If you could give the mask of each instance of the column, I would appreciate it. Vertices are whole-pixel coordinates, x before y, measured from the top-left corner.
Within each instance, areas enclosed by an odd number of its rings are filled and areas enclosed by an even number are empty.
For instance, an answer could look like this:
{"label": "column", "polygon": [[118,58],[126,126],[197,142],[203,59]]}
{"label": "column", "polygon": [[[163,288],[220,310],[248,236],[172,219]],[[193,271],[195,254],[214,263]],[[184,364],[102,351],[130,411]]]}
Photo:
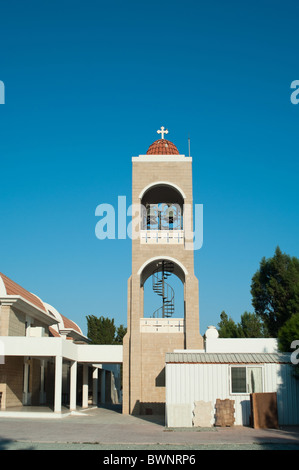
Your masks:
{"label": "column", "polygon": [[70,369],[70,410],[72,411],[76,410],[77,386],[77,361],[73,361],[71,364]]}
{"label": "column", "polygon": [[46,400],[45,391],[45,360],[40,360],[41,364],[40,367],[41,367],[40,371],[41,373],[40,378],[41,382],[40,387],[40,404],[45,404]]}
{"label": "column", "polygon": [[82,408],[88,408],[88,364],[83,364],[83,376],[82,395]]}
{"label": "column", "polygon": [[130,386],[129,394],[130,400],[130,406],[129,410],[130,414],[136,415],[140,414],[140,404],[142,392],[141,382],[142,366],[141,341],[140,327],[141,297],[142,293],[140,283],[141,279],[139,274],[134,274],[132,277],[132,299],[130,343]]}
{"label": "column", "polygon": [[185,345],[186,349],[203,349],[203,339],[199,331],[199,296],[198,279],[194,275],[186,276],[185,285]]}
{"label": "column", "polygon": [[25,405],[29,405],[29,382],[29,365],[28,358],[24,358],[24,373],[23,392],[23,404]]}
{"label": "column", "polygon": [[101,403],[104,404],[105,404],[105,386],[106,388],[105,379],[105,371],[103,368],[101,371]]}
{"label": "column", "polygon": [[123,342],[123,378],[122,401],[122,410],[123,414],[129,414],[130,408],[130,396],[129,392],[130,388],[130,367],[129,363],[130,353],[130,338],[131,316],[131,312],[132,290],[132,276],[129,277],[127,284],[127,333],[124,337]]}
{"label": "column", "polygon": [[96,366],[93,370],[92,381],[93,379],[93,405],[97,405],[98,403],[98,369]]}
{"label": "column", "polygon": [[54,402],[54,412],[59,413],[61,413],[62,392],[62,356],[56,356],[55,359],[55,381]]}

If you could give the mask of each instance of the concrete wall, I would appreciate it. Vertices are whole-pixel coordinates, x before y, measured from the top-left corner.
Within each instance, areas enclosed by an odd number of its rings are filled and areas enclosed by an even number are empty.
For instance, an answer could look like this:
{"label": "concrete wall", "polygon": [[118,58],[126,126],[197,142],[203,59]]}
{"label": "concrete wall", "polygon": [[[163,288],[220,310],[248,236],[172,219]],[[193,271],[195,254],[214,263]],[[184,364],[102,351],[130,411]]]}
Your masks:
{"label": "concrete wall", "polygon": [[273,353],[278,351],[278,346],[277,339],[273,338],[211,338],[205,340],[205,351],[208,353],[262,353]]}
{"label": "concrete wall", "polygon": [[66,340],[62,338],[42,337],[19,337],[5,336],[0,338],[0,340],[4,348],[5,357],[8,356],[15,356],[19,355],[28,356],[46,357],[61,356],[67,359],[74,360],[79,362],[94,363],[118,363],[116,364],[122,363],[123,357],[123,347],[120,345],[81,345],[75,344],[71,341]]}

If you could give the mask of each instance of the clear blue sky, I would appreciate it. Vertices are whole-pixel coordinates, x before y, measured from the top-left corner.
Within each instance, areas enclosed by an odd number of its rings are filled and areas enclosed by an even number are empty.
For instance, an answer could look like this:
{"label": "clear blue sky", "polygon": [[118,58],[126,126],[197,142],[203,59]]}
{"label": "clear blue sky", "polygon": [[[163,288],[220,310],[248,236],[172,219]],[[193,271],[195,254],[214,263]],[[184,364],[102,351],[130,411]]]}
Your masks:
{"label": "clear blue sky", "polygon": [[245,310],[252,311],[250,291],[251,277],[258,268],[262,256],[272,256],[277,245],[285,252],[299,257],[298,232],[299,225],[298,204],[299,107],[290,102],[290,83],[299,78],[298,46],[299,42],[299,5],[297,1],[257,0],[156,1],[44,0],[12,0],[0,2],[0,79],[5,83],[6,103],[0,106],[0,270],[78,323],[86,334],[86,314],[113,316],[117,324],[126,324],[127,279],[130,275],[131,240],[101,241],[95,237],[95,208],[102,203],[116,204],[118,195],[125,195],[131,204],[131,157],[145,153],[148,147],[157,137],[156,130],[163,125],[169,129],[168,139],[174,142],[181,153],[188,153],[188,133],[191,138],[191,153],[193,157],[194,202],[204,205],[204,246],[195,253],[195,268],[200,288],[200,330],[202,335],[209,324],[217,324],[223,309],[237,321]]}

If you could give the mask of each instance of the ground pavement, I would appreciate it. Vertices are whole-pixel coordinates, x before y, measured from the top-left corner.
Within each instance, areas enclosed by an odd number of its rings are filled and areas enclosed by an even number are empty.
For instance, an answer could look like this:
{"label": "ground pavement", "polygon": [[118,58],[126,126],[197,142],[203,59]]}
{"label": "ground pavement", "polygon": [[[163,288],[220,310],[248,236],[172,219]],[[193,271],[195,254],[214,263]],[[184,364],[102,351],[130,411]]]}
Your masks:
{"label": "ground pavement", "polygon": [[2,417],[0,412],[0,450],[26,449],[31,450],[127,450],[182,450],[235,450],[245,449],[254,450],[299,450],[299,427],[283,427],[279,429],[254,429],[250,427],[237,426],[224,428],[217,427],[201,429],[169,429],[165,427],[163,418],[148,416],[138,417],[127,415],[122,415],[119,408],[93,408],[61,418],[20,418]]}

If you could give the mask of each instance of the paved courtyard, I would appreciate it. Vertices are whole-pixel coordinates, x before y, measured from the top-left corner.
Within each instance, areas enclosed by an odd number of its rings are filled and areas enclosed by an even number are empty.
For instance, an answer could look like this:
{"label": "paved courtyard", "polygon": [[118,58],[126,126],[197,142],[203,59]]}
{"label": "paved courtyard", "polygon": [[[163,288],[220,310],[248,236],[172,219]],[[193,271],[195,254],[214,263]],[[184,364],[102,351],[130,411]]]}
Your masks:
{"label": "paved courtyard", "polygon": [[122,415],[119,408],[93,408],[64,417],[53,419],[53,415],[47,418],[18,417],[14,418],[0,416],[0,450],[24,449],[41,450],[45,449],[110,450],[191,450],[238,449],[271,450],[282,449],[299,450],[299,427],[288,427],[277,429],[256,430],[252,428],[237,426],[229,428],[191,429],[169,429],[165,428],[163,419],[158,417],[138,417]]}

